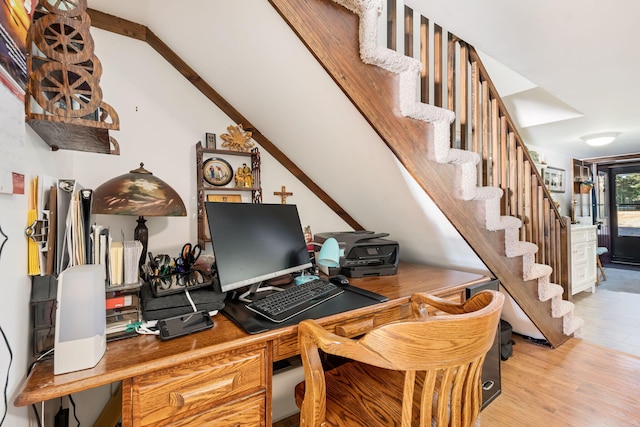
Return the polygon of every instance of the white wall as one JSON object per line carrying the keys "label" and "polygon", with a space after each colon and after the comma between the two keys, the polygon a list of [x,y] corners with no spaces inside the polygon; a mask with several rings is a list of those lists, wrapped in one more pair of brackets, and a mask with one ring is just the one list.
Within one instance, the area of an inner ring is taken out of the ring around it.
{"label": "white wall", "polygon": [[[53,153],[23,121],[24,109],[22,102],[12,95],[4,86],[0,85],[0,111],[2,118],[3,127],[0,131],[0,155],[1,169],[25,174],[25,194],[0,194],[0,226],[7,239],[0,256],[0,291],[3,295],[0,299],[0,326],[8,341],[12,355],[6,346],[4,340],[0,339],[0,380],[3,385],[7,382],[8,413],[3,425],[10,426],[26,426],[28,408],[15,408],[12,403],[18,388],[25,376],[31,357],[31,324],[30,305],[31,281],[27,273],[27,242],[24,232],[27,222],[28,194],[28,184],[34,176],[39,174],[58,175],[62,170],[70,168],[69,156],[64,153]],[[18,125],[11,124],[11,129],[7,128],[7,117],[19,117]],[[14,142],[9,140],[9,133],[19,135],[21,139]],[[0,413],[4,413],[4,398],[0,404]]]}
{"label": "white wall", "polygon": [[565,170],[565,191],[561,193],[559,192],[552,192],[551,195],[553,199],[559,203],[561,215],[571,217],[572,175],[572,158],[563,154],[555,152],[539,147],[528,144],[527,149],[536,151],[540,156],[541,164],[538,165],[538,171],[540,172],[547,166]]}

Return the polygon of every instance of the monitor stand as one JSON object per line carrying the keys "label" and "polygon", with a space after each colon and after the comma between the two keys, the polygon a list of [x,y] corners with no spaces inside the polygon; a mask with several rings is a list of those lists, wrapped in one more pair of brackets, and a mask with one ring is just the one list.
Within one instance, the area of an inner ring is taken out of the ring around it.
{"label": "monitor stand", "polygon": [[247,291],[238,296],[238,300],[246,303],[250,303],[254,300],[250,298],[258,292],[269,291],[284,291],[284,289],[274,286],[261,286],[266,282],[257,282],[259,283],[252,284]]}

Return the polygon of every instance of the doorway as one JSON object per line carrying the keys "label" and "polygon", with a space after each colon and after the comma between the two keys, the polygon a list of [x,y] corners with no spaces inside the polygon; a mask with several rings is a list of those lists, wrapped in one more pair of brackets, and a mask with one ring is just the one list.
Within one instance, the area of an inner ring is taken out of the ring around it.
{"label": "doorway", "polygon": [[609,185],[610,191],[609,204],[610,208],[609,215],[611,230],[611,261],[614,262],[640,265],[640,165],[632,165],[634,166],[614,167],[609,168]]}

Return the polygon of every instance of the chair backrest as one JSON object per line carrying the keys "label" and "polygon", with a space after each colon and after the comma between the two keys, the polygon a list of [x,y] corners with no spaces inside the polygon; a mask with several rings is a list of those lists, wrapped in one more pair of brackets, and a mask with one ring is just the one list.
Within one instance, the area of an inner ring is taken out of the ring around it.
{"label": "chair backrest", "polygon": [[[436,426],[470,426],[476,421],[481,405],[481,375],[484,359],[495,338],[505,295],[495,291],[487,290],[478,293],[463,303],[455,303],[425,294],[413,294],[412,299],[414,318],[377,327],[357,340],[341,337],[326,331],[314,320],[305,320],[299,324],[299,339],[305,372],[305,394],[301,410],[305,419],[315,419],[320,424],[325,412],[325,387],[324,376],[318,350],[367,364],[397,371],[404,371],[404,383],[402,401],[402,426],[409,426],[415,416],[412,412],[416,398],[419,402],[421,425],[432,425],[433,419]],[[425,306],[431,306],[443,313],[431,316]]]}

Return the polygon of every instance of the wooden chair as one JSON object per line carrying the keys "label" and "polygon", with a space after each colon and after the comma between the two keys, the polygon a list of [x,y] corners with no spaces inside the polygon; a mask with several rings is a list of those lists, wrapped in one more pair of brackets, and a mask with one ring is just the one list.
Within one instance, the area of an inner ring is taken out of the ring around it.
{"label": "wooden chair", "polygon": [[[377,327],[358,339],[345,338],[326,331],[314,319],[300,322],[298,336],[306,382],[296,385],[296,404],[301,408],[300,426],[411,426],[472,426],[477,420],[481,405],[481,373],[484,359],[495,338],[505,297],[499,292],[487,290],[478,293],[463,303],[455,303],[425,294],[412,295],[413,318]],[[347,362],[325,372],[322,365],[320,351],[348,359]],[[428,315],[427,304],[445,313]]]}

